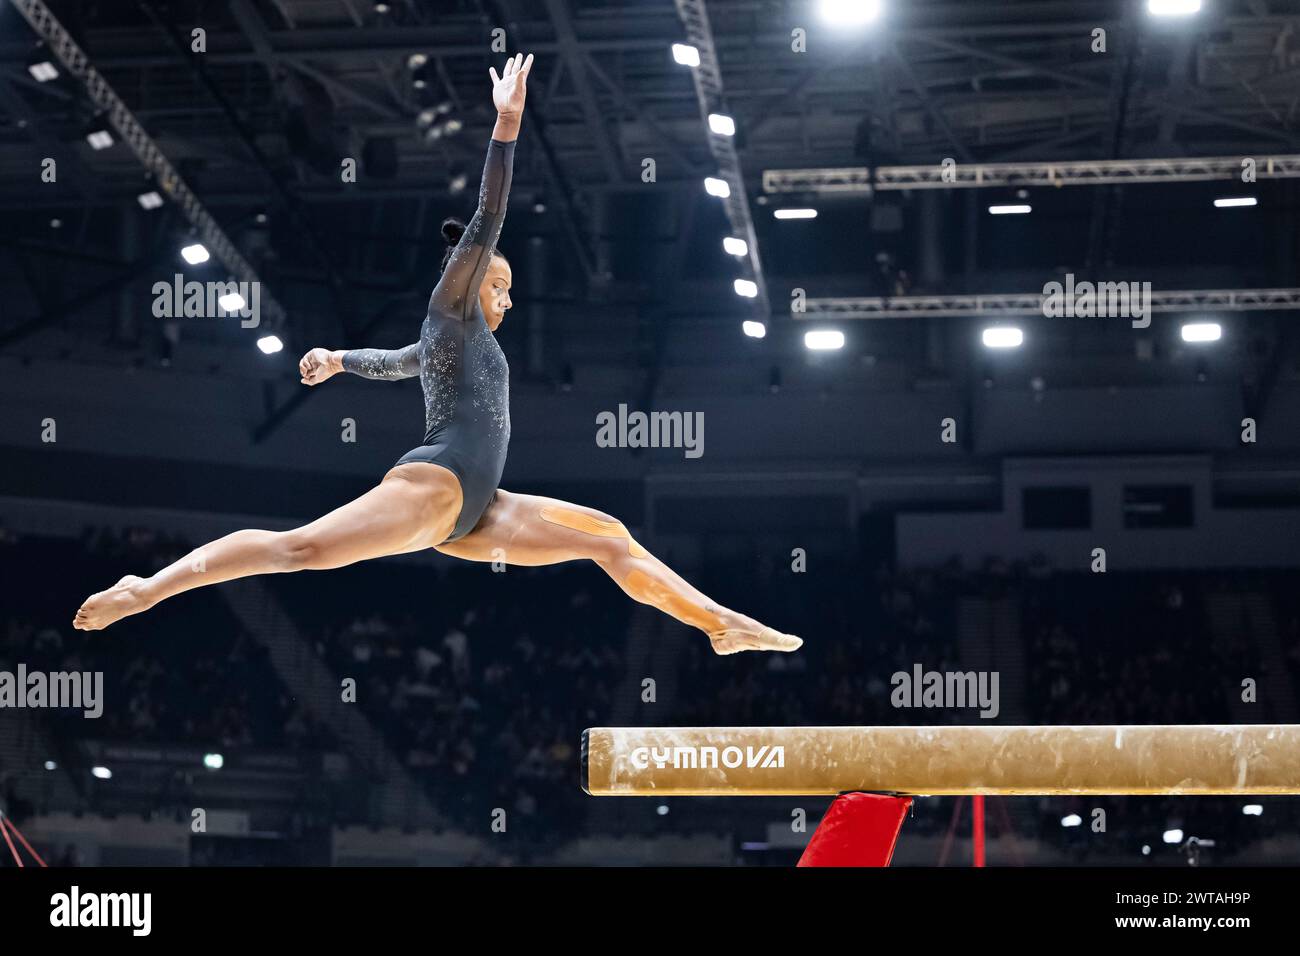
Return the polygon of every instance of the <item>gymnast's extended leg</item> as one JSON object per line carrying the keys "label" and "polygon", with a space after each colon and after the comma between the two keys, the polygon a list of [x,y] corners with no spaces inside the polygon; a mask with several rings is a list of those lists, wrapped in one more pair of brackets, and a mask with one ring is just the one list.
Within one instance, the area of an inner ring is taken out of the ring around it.
{"label": "gymnast's extended leg", "polygon": [[477,561],[502,560],[511,565],[534,566],[584,559],[594,560],[628,595],[708,634],[715,652],[724,655],[746,650],[794,651],[803,643],[799,638],[767,628],[755,620],[713,602],[638,544],[619,521],[599,511],[550,498],[501,491],[472,532],[459,540],[438,546],[438,550],[452,556]]}
{"label": "gymnast's extended leg", "polygon": [[170,597],[195,588],[258,574],[335,568],[373,558],[432,547],[452,533],[463,500],[459,482],[452,472],[435,464],[414,462],[394,466],[379,485],[351,502],[302,527],[284,532],[249,529],[238,531],[206,544],[148,578],[128,575],[111,588],[89,597],[77,612],[73,627],[84,630],[99,630],[128,615],[139,613]]}

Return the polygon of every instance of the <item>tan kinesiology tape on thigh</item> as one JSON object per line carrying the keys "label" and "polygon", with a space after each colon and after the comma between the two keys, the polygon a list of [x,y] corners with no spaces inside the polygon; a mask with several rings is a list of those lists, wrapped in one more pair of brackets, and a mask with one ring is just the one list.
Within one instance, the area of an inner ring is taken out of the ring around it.
{"label": "tan kinesiology tape on thigh", "polygon": [[625,538],[628,543],[629,555],[638,558],[649,558],[649,553],[633,539],[623,524],[617,521],[605,521],[584,513],[568,509],[547,506],[540,510],[540,516],[547,521],[577,531],[599,536],[613,538]]}

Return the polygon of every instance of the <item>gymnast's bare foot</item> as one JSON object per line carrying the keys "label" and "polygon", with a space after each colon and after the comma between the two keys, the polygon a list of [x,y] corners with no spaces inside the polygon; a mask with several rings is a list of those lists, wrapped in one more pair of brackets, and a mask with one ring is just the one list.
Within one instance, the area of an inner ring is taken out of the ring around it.
{"label": "gymnast's bare foot", "polygon": [[717,655],[728,655],[746,651],[771,651],[788,653],[799,649],[803,643],[801,638],[766,627],[752,618],[732,612],[728,627],[708,633],[712,648]]}
{"label": "gymnast's bare foot", "polygon": [[151,605],[143,598],[139,586],[145,580],[136,575],[126,575],[113,587],[90,596],[79,609],[74,619],[74,628],[81,630],[102,630],[122,618],[148,609]]}

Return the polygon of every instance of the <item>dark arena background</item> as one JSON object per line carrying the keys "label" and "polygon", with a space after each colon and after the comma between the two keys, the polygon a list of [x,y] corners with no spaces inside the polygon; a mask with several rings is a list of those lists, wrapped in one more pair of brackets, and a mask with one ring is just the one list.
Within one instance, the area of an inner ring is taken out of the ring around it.
{"label": "dark arena background", "polygon": [[[795,863],[889,863],[876,886],[937,868],[1126,868],[1171,874],[1233,867],[1216,890],[1239,890],[1245,869],[1300,865],[1300,181],[1300,2],[1269,0],[0,0],[0,738],[1,888],[23,883],[17,867],[735,867],[791,873]],[[345,375],[309,388],[298,363],[311,350],[399,349],[418,339],[444,254],[443,219],[475,215],[487,142],[501,129],[490,73],[517,53],[533,54],[499,250],[513,269],[509,311],[494,337],[509,364],[510,453],[500,487],[599,509],[582,529],[597,559],[521,567],[507,549],[467,562],[425,546],[324,571],[300,563],[190,591],[101,631],[73,627],[81,603],[126,575],[153,575],[236,530],[291,531],[367,493],[422,436],[422,386],[440,388],[433,362],[400,383]],[[643,547],[714,602],[804,639],[798,651],[725,654],[658,584],[638,597],[598,555],[638,564]],[[699,772],[699,787],[621,775],[639,757],[614,752],[609,787],[597,781],[596,729],[673,727],[665,772]],[[878,859],[815,846],[818,826],[839,791],[867,791],[906,818],[869,827]],[[710,763],[726,733],[700,728],[756,728],[760,755],[741,747],[739,777]],[[933,729],[889,755],[883,727]],[[1116,902],[1117,877],[1093,915],[1143,915]],[[783,745],[781,778],[762,776],[765,745]]]}

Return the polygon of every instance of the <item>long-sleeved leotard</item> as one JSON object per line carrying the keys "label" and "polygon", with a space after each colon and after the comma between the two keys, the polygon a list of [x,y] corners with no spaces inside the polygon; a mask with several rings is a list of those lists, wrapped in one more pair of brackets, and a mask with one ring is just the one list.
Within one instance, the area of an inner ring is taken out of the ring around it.
{"label": "long-sleeved leotard", "polygon": [[419,341],[400,349],[388,350],[366,348],[347,351],[343,356],[343,370],[365,377],[376,379],[404,379],[418,375],[420,371]]}
{"label": "long-sleeved leotard", "polygon": [[343,353],[343,370],[374,379],[400,379],[420,375],[425,405],[426,430],[423,444],[400,457],[399,462],[432,462],[447,468],[459,477],[463,495],[462,509],[449,540],[456,540],[472,530],[492,500],[503,472],[510,432],[508,367],[505,356],[486,323],[477,295],[502,227],[512,175],[514,142],[490,141],[477,208],[432,295],[418,342],[397,350],[358,349]]}

